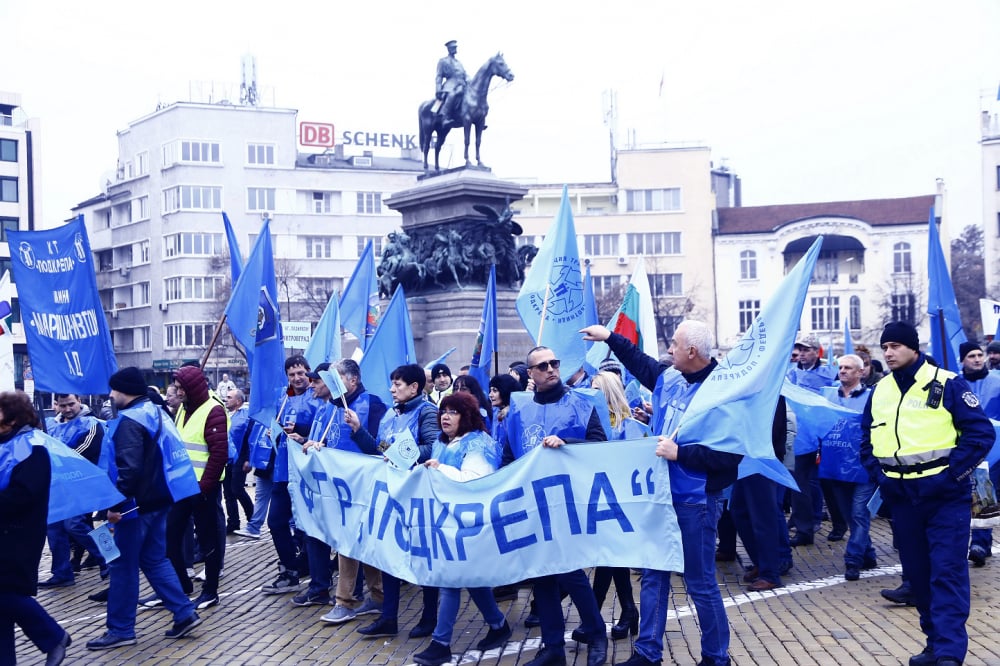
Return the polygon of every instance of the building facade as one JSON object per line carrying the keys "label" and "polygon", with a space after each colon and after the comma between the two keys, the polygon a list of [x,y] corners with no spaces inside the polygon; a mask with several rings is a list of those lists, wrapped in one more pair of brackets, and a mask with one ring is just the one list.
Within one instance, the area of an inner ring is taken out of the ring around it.
{"label": "building facade", "polygon": [[[985,283],[987,298],[1000,301],[1000,114],[982,111],[981,145],[983,183],[983,216],[985,275]],[[984,335],[993,335],[996,331],[985,330]]]}
{"label": "building facade", "polygon": [[[245,105],[178,102],[132,122],[118,134],[118,166],[108,177],[104,192],[79,204],[72,212],[84,215],[96,261],[98,288],[108,320],[119,365],[134,365],[164,377],[185,361],[198,359],[209,345],[228,299],[230,268],[221,212],[228,213],[245,259],[265,217],[270,219],[283,321],[317,321],[334,291],[341,291],[367,242],[372,241],[378,254],[385,234],[399,227],[400,217],[381,203],[393,192],[414,185],[423,163],[406,155],[391,158],[359,150],[357,155],[345,155],[342,148],[308,155],[299,151],[296,110]],[[247,367],[227,335],[222,335],[205,368],[211,373],[227,372],[239,376]]]}
{"label": "building facade", "polygon": [[[39,120],[28,118],[22,107],[21,97],[18,93],[0,91],[0,277],[11,268],[11,254],[7,235],[9,231],[40,229],[42,219],[40,186],[41,178]],[[12,326],[14,357],[14,386],[31,392],[33,384],[18,300],[16,286],[11,274],[11,287]]]}

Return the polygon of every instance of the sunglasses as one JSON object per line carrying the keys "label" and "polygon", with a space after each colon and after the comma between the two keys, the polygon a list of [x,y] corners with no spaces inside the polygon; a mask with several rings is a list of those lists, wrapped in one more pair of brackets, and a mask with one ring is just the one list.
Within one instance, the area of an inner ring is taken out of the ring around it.
{"label": "sunglasses", "polygon": [[550,367],[554,370],[558,370],[560,366],[560,360],[556,359],[554,359],[547,361],[543,361],[537,364],[527,367],[530,369],[536,369],[542,372],[546,372]]}

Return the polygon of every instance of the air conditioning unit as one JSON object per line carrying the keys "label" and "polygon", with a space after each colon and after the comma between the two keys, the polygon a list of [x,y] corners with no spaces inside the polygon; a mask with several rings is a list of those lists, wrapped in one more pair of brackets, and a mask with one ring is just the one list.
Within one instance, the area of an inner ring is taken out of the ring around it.
{"label": "air conditioning unit", "polygon": [[352,165],[356,167],[372,167],[372,158],[368,156],[356,156],[352,158]]}
{"label": "air conditioning unit", "polygon": [[128,277],[130,273],[130,267],[128,266],[122,266],[120,269],[120,273],[122,277]]}
{"label": "air conditioning unit", "polygon": [[619,256],[617,260],[618,265],[627,265],[628,263],[628,257],[626,256]]}
{"label": "air conditioning unit", "polygon": [[159,306],[159,310],[162,312],[167,312],[168,310],[168,304],[166,303],[160,303]]}
{"label": "air conditioning unit", "polygon": [[119,315],[118,310],[114,309],[110,311],[110,315],[112,319],[117,319]]}

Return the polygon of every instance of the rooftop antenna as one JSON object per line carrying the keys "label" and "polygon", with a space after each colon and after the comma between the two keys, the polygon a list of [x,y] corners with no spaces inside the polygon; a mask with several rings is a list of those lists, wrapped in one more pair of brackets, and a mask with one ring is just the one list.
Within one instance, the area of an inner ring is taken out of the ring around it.
{"label": "rooftop antenna", "polygon": [[241,77],[240,100],[241,105],[257,106],[259,102],[257,79],[256,57],[251,54],[245,54],[241,60]]}
{"label": "rooftop antenna", "polygon": [[616,184],[617,180],[617,155],[615,141],[615,136],[617,129],[618,112],[617,105],[617,92],[612,89],[604,90],[603,98],[604,116],[604,124],[609,128],[610,154],[611,182]]}

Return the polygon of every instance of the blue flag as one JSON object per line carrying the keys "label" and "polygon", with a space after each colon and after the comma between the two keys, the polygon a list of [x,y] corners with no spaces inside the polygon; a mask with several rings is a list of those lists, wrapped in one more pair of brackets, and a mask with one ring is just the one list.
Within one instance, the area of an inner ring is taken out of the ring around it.
{"label": "blue flag", "polygon": [[370,240],[364,250],[344,290],[340,303],[341,322],[344,328],[358,338],[360,350],[366,351],[372,340],[379,320],[379,303],[373,247]]}
{"label": "blue flag", "polygon": [[288,387],[283,365],[285,356],[278,304],[278,296],[269,223],[267,219],[263,225],[239,280],[233,289],[226,311],[227,320],[234,337],[247,351],[251,390],[249,416],[262,423],[269,423],[273,420],[279,396]]}
{"label": "blue flag", "polygon": [[491,265],[490,273],[487,285],[481,320],[475,347],[470,365],[469,374],[477,379],[481,387],[488,391],[492,370],[494,353],[498,350],[498,338],[495,265]]}
{"label": "blue flag", "polygon": [[325,384],[331,392],[330,400],[336,400],[347,394],[347,389],[343,382],[339,372],[335,370],[323,370],[318,373]]}
{"label": "blue flag", "polygon": [[333,363],[342,358],[341,331],[341,325],[339,303],[339,295],[335,292],[331,297],[321,317],[306,349],[304,355],[313,369],[323,362]]}
{"label": "blue flag", "polygon": [[545,237],[528,273],[516,300],[516,309],[526,329],[536,344],[549,347],[561,362],[560,375],[566,380],[584,365],[587,347],[579,332],[587,323],[587,311],[574,223],[566,187],[564,185],[559,212]]}
{"label": "blue flag", "polygon": [[59,440],[39,430],[33,430],[26,436],[31,445],[42,445],[48,450],[51,463],[50,497],[49,501],[48,522],[52,523],[114,506],[125,500],[124,496],[119,492],[109,478],[107,473]]}
{"label": "blue flag", "polygon": [[388,405],[392,405],[393,401],[389,389],[390,384],[389,375],[397,367],[401,365],[415,363],[416,355],[407,305],[403,288],[398,286],[359,365],[366,389],[379,397]]}
{"label": "blue flag", "polygon": [[822,243],[820,236],[793,270],[788,273],[742,338],[710,374],[694,396],[680,420],[676,440],[678,444],[698,443],[717,450],[745,455],[740,467],[740,477],[760,473],[788,487],[795,488],[795,483],[788,471],[774,456],[771,440],[772,419],[787,368],[787,357],[799,328],[802,309],[812,274]]}
{"label": "blue flag", "polygon": [[844,326],[843,330],[844,338],[844,354],[854,354],[854,347],[849,328],[849,317],[844,317]]}
{"label": "blue flag", "polygon": [[930,317],[930,354],[942,368],[959,372],[958,351],[960,344],[967,341],[963,328],[951,279],[941,244],[935,218],[934,207],[930,211],[928,242],[928,274],[929,290],[927,311]]}
{"label": "blue flag", "polygon": [[425,370],[431,370],[436,364],[444,363],[451,354],[457,350],[457,347],[451,347],[440,356],[424,365]]}
{"label": "blue flag", "polygon": [[35,389],[42,391],[87,394],[102,394],[108,392],[108,380],[117,368],[111,337],[98,292],[92,254],[82,214],[65,225],[45,231],[9,231],[8,235],[14,281],[17,286],[28,351],[35,379]]}
{"label": "blue flag", "polygon": [[222,212],[230,257],[231,269],[231,285],[235,286],[243,269],[243,259],[239,244],[227,214]]}

